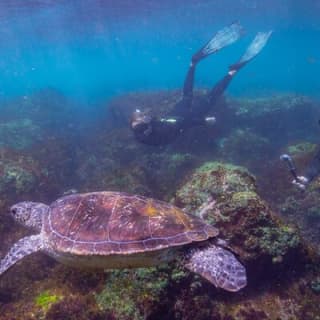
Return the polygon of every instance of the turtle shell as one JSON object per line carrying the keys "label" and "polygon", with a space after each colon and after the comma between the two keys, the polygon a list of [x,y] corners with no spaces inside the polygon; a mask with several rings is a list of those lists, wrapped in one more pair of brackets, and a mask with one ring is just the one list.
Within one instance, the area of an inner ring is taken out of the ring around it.
{"label": "turtle shell", "polygon": [[96,192],[83,194],[75,194],[60,198],[51,205],[51,209],[43,224],[44,232],[49,244],[57,251],[83,255],[93,255],[126,254],[153,251],[205,240],[218,234],[218,230],[197,217],[187,214],[180,209],[168,203],[140,196],[117,192]]}

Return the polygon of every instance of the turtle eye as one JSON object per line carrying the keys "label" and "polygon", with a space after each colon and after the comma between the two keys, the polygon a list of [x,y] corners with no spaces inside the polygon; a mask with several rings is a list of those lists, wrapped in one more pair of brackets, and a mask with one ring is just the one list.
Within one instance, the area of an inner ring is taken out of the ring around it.
{"label": "turtle eye", "polygon": [[16,215],[17,211],[17,209],[13,208],[12,210],[11,208],[11,213],[12,215]]}

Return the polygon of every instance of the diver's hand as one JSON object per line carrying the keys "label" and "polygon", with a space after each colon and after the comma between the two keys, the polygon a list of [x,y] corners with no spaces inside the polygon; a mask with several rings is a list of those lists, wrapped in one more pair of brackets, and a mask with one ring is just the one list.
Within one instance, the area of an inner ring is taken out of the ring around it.
{"label": "diver's hand", "polygon": [[152,128],[150,124],[148,124],[148,126],[146,130],[145,129],[143,133],[145,136],[149,136],[152,132]]}
{"label": "diver's hand", "polygon": [[292,184],[299,188],[299,189],[304,191],[304,189],[305,191],[309,182],[309,180],[304,176],[298,176],[297,178],[299,179],[293,179]]}

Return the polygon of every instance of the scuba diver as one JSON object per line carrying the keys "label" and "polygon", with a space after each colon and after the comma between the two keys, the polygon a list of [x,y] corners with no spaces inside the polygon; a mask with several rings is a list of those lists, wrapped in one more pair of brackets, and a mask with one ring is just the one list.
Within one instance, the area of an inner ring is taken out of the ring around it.
{"label": "scuba diver", "polygon": [[175,138],[187,129],[196,126],[207,124],[211,124],[215,122],[215,117],[206,117],[211,108],[224,92],[237,72],[257,55],[266,44],[273,31],[263,32],[259,32],[248,47],[246,51],[237,63],[231,65],[227,74],[203,97],[193,97],[194,77],[197,64],[206,57],[233,43],[239,39],[244,33],[242,26],[237,21],[219,31],[215,34],[211,40],[192,56],[191,62],[184,82],[183,91],[183,97],[165,117],[154,117],[148,111],[136,110],[131,117],[130,125],[137,140],[142,143],[150,145],[165,145],[173,142]]}

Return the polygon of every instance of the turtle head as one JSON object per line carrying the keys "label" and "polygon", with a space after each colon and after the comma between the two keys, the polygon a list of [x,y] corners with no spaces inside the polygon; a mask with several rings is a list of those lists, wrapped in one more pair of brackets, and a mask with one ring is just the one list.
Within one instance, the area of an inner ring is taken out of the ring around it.
{"label": "turtle head", "polygon": [[10,212],[14,219],[23,225],[38,230],[36,231],[41,231],[43,216],[47,214],[49,210],[49,206],[42,203],[24,201],[26,202],[21,202],[14,205],[10,208]]}

